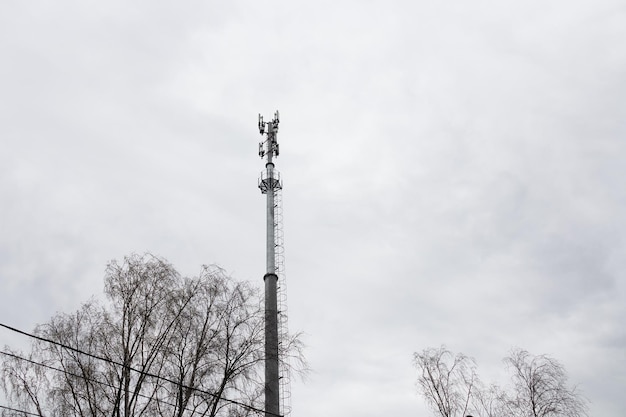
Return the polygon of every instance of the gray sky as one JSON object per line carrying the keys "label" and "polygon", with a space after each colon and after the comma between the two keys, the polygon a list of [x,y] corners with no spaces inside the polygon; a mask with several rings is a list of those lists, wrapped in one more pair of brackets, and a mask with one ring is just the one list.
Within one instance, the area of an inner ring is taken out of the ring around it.
{"label": "gray sky", "polygon": [[[591,403],[592,416],[621,417],[626,409],[626,258],[626,162],[626,2],[617,0],[439,1],[229,1],[56,1],[5,1],[0,4],[0,321],[27,329],[100,293],[105,263],[133,252],[152,252],[169,260],[185,275],[196,274],[202,264],[217,263],[237,278],[261,283],[264,270],[264,200],[255,183],[264,163],[257,156],[257,113],[281,112],[279,169],[284,179],[285,242],[291,329],[306,332],[307,355],[313,369],[308,381],[292,385],[294,416],[430,416],[416,392],[412,352],[442,344],[476,358],[484,380],[503,378],[501,360],[513,346],[554,356],[562,362]],[[22,340],[3,331],[0,344],[18,345]]]}

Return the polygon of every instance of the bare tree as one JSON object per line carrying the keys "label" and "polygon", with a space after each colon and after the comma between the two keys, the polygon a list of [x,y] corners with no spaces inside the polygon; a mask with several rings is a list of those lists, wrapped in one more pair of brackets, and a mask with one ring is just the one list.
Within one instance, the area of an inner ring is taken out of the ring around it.
{"label": "bare tree", "polygon": [[261,386],[258,370],[263,356],[262,347],[263,317],[256,291],[245,283],[236,283],[226,277],[221,269],[205,267],[199,278],[185,281],[178,303],[186,303],[190,299],[188,305],[178,317],[167,346],[167,355],[163,373],[172,383],[160,388],[160,398],[175,404],[172,415],[180,417],[193,413],[197,415],[216,416],[228,403],[221,401],[222,397],[237,398],[246,397],[249,404],[257,406],[257,388]]}
{"label": "bare tree", "polygon": [[469,410],[475,394],[476,386],[478,382],[474,360],[462,354],[455,355],[444,347],[437,348],[430,348],[414,355],[414,362],[420,373],[418,377],[418,385],[422,394],[434,411],[441,417],[464,417]]}
{"label": "bare tree", "polygon": [[[74,313],[57,315],[36,329],[36,333],[42,340],[35,341],[30,357],[7,352],[2,357],[2,386],[8,400],[18,408],[42,416],[55,415],[89,417],[174,416],[245,416],[258,407],[263,385],[260,376],[262,372],[263,316],[258,291],[247,284],[233,281],[221,269],[205,267],[197,278],[183,278],[165,261],[150,255],[142,256],[133,255],[124,259],[123,263],[111,262],[106,269],[105,294],[109,302],[102,304],[91,300]],[[300,343],[297,337],[288,344],[299,348]]]}
{"label": "bare tree", "polygon": [[505,403],[510,415],[522,417],[582,417],[587,415],[587,404],[575,387],[569,387],[567,383],[567,374],[564,367],[556,360],[545,355],[534,356],[522,349],[515,349],[504,361],[512,372],[513,392]]}
{"label": "bare tree", "polygon": [[[34,415],[43,416],[46,394],[49,384],[44,367],[38,366],[32,366],[33,363],[43,363],[40,355],[36,352],[32,352],[25,358],[23,353],[6,348],[3,352],[5,359],[2,363],[0,383],[8,401],[16,408],[26,411]],[[3,410],[1,415],[18,415],[8,410]]]}
{"label": "bare tree", "polygon": [[[51,372],[51,386],[48,392],[50,400],[47,408],[55,415],[128,417],[152,414],[151,404],[155,394],[155,382],[148,377],[152,374],[158,374],[162,365],[163,349],[175,321],[176,313],[172,314],[168,307],[178,290],[177,283],[180,279],[176,271],[164,261],[152,256],[129,256],[121,265],[114,261],[108,265],[105,277],[105,293],[109,301],[108,305],[102,306],[94,301],[85,304],[75,313],[58,315],[36,329],[36,335],[59,344],[37,341],[33,349],[43,353],[49,364],[63,372]],[[88,352],[101,359],[81,353]]]}
{"label": "bare tree", "polygon": [[[101,374],[107,367],[107,363],[99,363],[93,358],[64,347],[39,340],[33,345],[33,352],[44,358],[47,365],[46,371],[60,370],[55,372],[47,372],[50,383],[48,390],[48,404],[47,411],[52,411],[54,415],[102,415],[106,411],[101,408],[106,404],[98,399],[107,392],[103,390]],[[96,353],[100,352],[100,334],[104,311],[95,302],[91,301],[83,305],[77,312],[70,314],[59,314],[55,316],[47,323],[37,327],[36,332],[40,337],[61,343],[65,346]]]}
{"label": "bare tree", "polygon": [[506,403],[507,401],[507,395],[498,385],[492,385],[487,388],[478,388],[474,390],[473,405],[474,411],[478,416],[485,417],[513,417],[507,411]]}
{"label": "bare tree", "polygon": [[567,385],[567,375],[564,368],[558,361],[545,355],[533,356],[524,350],[516,349],[504,361],[512,372],[512,383],[510,389],[503,389],[496,385],[492,385],[486,388],[477,377],[475,363],[472,359],[460,354],[455,355],[442,346],[438,349],[430,348],[415,354],[414,361],[419,372],[418,385],[422,395],[438,416],[445,417],[465,417],[469,412],[485,417],[587,417],[587,404],[575,387],[571,388]]}
{"label": "bare tree", "polygon": [[185,303],[174,311],[169,307],[179,291],[180,276],[171,265],[163,260],[150,256],[141,257],[133,256],[126,258],[122,265],[112,261],[107,268],[105,278],[105,292],[112,304],[112,309],[105,316],[104,345],[102,351],[106,358],[123,365],[110,370],[108,374],[109,382],[117,388],[111,397],[113,405],[113,417],[141,416],[149,411],[150,400],[155,394],[155,383],[147,377],[151,374],[159,374],[162,364],[164,346]]}

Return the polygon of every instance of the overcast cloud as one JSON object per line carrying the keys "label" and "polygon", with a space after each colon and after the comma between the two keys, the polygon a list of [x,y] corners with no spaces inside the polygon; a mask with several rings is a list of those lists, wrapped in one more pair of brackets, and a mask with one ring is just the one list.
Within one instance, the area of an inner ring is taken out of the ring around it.
{"label": "overcast cloud", "polygon": [[[591,403],[591,416],[621,417],[626,409],[626,258],[626,4],[623,0],[461,1],[177,1],[56,1],[5,1],[0,4],[0,321],[29,331],[59,311],[71,311],[100,291],[106,262],[146,251],[165,257],[184,275],[196,274],[202,264],[218,263],[236,278],[261,284],[264,271],[264,200],[255,183],[264,163],[257,156],[256,116],[281,111],[279,170],[284,178],[285,241],[291,329],[304,331],[313,372],[307,382],[292,385],[294,416],[431,416],[416,392],[412,352],[442,344],[476,358],[485,380],[503,378],[501,360],[513,346],[554,356],[562,362]],[[17,346],[26,342],[4,331],[0,343]]]}

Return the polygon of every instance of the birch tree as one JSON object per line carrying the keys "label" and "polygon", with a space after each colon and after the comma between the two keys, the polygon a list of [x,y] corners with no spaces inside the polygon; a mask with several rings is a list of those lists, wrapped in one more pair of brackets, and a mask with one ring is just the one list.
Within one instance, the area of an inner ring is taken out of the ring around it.
{"label": "birch tree", "polygon": [[462,354],[455,355],[444,347],[430,348],[414,355],[414,362],[418,370],[418,386],[423,396],[437,415],[443,417],[464,417],[469,410],[474,397],[477,383],[476,367],[474,360]]}
{"label": "birch tree", "polygon": [[515,349],[503,360],[510,372],[511,381],[502,388],[495,384],[486,387],[478,378],[474,360],[462,354],[454,354],[443,347],[437,349],[431,347],[414,355],[414,363],[418,371],[417,383],[420,393],[438,417],[463,417],[470,415],[485,417],[587,417],[587,402],[576,388],[569,385],[565,368],[556,360],[545,355],[534,356],[522,349]]}
{"label": "birch tree", "polygon": [[[121,263],[113,261],[108,265],[105,275],[105,302],[89,301],[74,313],[58,313],[48,322],[37,327],[35,334],[42,339],[35,341],[29,354],[2,355],[1,381],[7,399],[14,407],[39,416],[114,417],[168,416],[178,417],[195,416],[248,416],[261,407],[263,344],[263,313],[258,290],[245,283],[232,281],[220,268],[204,267],[198,277],[184,278],[165,260],[150,255],[140,256],[134,255],[125,258]],[[296,336],[284,345],[299,347],[300,343]],[[19,415],[4,409],[2,416]],[[296,349],[296,355],[303,361],[300,350]]]}
{"label": "birch tree", "polygon": [[545,355],[534,356],[522,349],[516,349],[504,360],[512,375],[512,391],[506,403],[509,414],[518,417],[582,417],[587,415],[587,405],[585,400],[575,387],[568,385],[568,379],[566,371],[562,364],[555,359]]}

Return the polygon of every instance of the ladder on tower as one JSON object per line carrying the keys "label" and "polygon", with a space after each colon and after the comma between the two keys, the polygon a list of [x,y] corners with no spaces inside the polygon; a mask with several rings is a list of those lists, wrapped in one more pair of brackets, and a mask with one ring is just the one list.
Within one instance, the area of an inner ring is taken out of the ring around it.
{"label": "ladder on tower", "polygon": [[280,396],[280,414],[285,417],[289,416],[291,412],[291,381],[289,357],[288,351],[289,336],[287,306],[287,290],[285,270],[284,253],[283,213],[282,206],[282,189],[279,188],[276,192],[274,201],[275,211],[274,232],[275,230],[275,260],[276,274],[278,278],[278,321],[279,343],[279,374]]}

